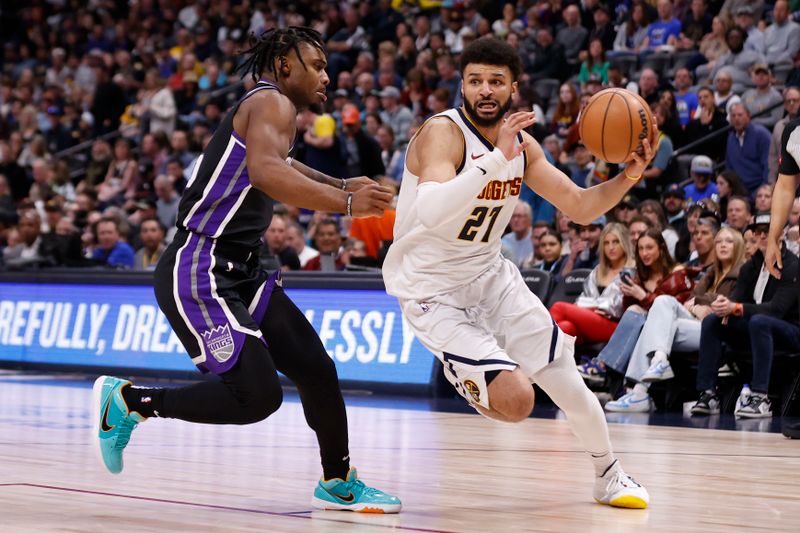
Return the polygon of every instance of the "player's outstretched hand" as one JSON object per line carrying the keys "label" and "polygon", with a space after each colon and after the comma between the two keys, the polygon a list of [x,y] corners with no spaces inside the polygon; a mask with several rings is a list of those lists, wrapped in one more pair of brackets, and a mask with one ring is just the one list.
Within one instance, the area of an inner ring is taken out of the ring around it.
{"label": "player's outstretched hand", "polygon": [[521,154],[529,144],[527,141],[520,144],[516,145],[517,134],[522,130],[534,124],[535,120],[535,113],[531,112],[518,112],[511,115],[505,120],[500,128],[495,146],[502,151],[507,160],[511,161]]}
{"label": "player's outstretched hand", "polygon": [[376,183],[376,181],[366,176],[360,176],[346,179],[346,192],[355,192],[359,190],[365,186],[371,185]]}
{"label": "player's outstretched hand", "polygon": [[389,208],[394,197],[393,191],[389,188],[381,186],[374,182],[373,183],[364,185],[359,189],[353,193],[352,206],[352,216],[357,217],[382,216],[385,210]]}
{"label": "player's outstretched hand", "polygon": [[[648,139],[643,139],[642,143],[644,154],[640,155],[635,151],[630,154],[629,158],[625,163],[625,174],[631,177],[642,175],[652,160],[655,156],[655,150]],[[658,131],[657,126],[653,123],[653,139],[658,139]]]}

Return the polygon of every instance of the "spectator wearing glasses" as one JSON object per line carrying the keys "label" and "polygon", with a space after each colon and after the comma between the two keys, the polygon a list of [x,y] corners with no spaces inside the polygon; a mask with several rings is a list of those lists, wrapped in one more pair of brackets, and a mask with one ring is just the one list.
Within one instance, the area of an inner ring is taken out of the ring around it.
{"label": "spectator wearing glasses", "polygon": [[510,222],[511,232],[504,236],[501,241],[503,255],[520,267],[525,260],[534,253],[534,248],[531,240],[532,234],[532,210],[529,204],[522,202],[518,202],[514,209]]}
{"label": "spectator wearing glasses", "polygon": [[639,200],[633,194],[626,194],[614,209],[614,219],[618,222],[625,224],[627,226],[638,213]]}

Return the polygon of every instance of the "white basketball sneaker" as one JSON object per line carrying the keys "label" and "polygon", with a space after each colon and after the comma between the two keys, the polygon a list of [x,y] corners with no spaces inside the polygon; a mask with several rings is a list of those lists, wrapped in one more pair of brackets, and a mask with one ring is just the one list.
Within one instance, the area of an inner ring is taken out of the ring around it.
{"label": "white basketball sneaker", "polygon": [[624,472],[617,459],[602,476],[595,479],[594,496],[596,502],[616,507],[639,509],[647,508],[649,501],[649,495],[645,488]]}

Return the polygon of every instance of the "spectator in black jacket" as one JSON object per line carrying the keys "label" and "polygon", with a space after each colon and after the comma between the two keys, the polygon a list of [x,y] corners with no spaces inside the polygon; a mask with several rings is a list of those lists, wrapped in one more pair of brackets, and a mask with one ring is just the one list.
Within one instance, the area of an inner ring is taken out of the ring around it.
{"label": "spectator in black jacket", "polygon": [[347,176],[366,176],[372,178],[385,173],[385,169],[381,156],[381,149],[377,141],[365,133],[361,126],[360,114],[354,105],[348,104],[342,109],[342,117],[343,133],[341,140],[347,155]]}
{"label": "spectator in black jacket", "polygon": [[770,218],[770,214],[759,214],[749,228],[759,237],[759,250],[743,265],[735,288],[730,299],[720,296],[711,305],[713,313],[703,320],[701,328],[700,353],[696,386],[701,396],[692,409],[692,414],[714,414],[719,412],[719,398],[715,389],[722,352],[722,343],[739,348],[750,346],[753,360],[752,393],[745,403],[737,406],[736,416],[756,418],[772,416],[771,406],[767,394],[774,346],[795,350],[800,349],[800,329],[797,325],[798,315],[798,287],[797,282],[798,258],[784,247],[782,251],[783,271],[780,279],[771,276],[764,266],[764,253],[766,249]]}
{"label": "spectator in black jacket", "polygon": [[[728,120],[724,112],[719,110],[714,102],[714,93],[709,87],[702,87],[697,92],[697,96],[700,101],[695,112],[695,117],[686,127],[686,142],[688,143],[696,141],[709,134],[722,129],[728,125]],[[715,137],[693,147],[690,152],[697,154],[704,154],[718,162],[725,158],[725,146],[728,137],[720,133]]]}
{"label": "spectator in black jacket", "polygon": [[552,30],[548,28],[541,28],[536,35],[536,39],[537,45],[534,53],[534,57],[530,62],[530,66],[525,70],[534,80],[542,78],[553,78],[561,80],[565,79],[564,66],[566,63],[564,47],[560,44],[555,42],[552,34]]}

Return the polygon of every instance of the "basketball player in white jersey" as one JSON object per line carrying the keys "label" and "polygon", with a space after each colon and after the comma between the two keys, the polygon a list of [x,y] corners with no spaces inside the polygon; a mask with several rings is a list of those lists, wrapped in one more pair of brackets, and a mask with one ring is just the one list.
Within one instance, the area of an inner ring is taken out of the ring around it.
{"label": "basketball player in white jersey", "polygon": [[409,144],[394,229],[395,239],[384,264],[383,273],[387,292],[398,298],[405,317],[420,341],[442,361],[446,378],[473,407],[487,417],[511,423],[528,418],[534,406],[533,382],[539,385],[565,413],[572,428],[594,464],[597,477],[593,497],[601,503],[619,507],[645,508],[650,500],[647,491],[624,472],[612,453],[606,421],[600,405],[578,374],[573,360],[574,338],[561,332],[537,297],[529,291],[515,265],[501,256],[501,236],[511,217],[523,182],[579,223],[587,224],[614,207],[641,175],[654,154],[647,140],[642,141],[643,155],[631,154],[626,172],[596,187],[581,189],[547,161],[540,146],[523,129],[534,123],[534,113],[518,112],[505,119],[521,68],[517,52],[504,42],[483,38],[467,46],[461,56],[463,107],[442,112],[427,121]]}

